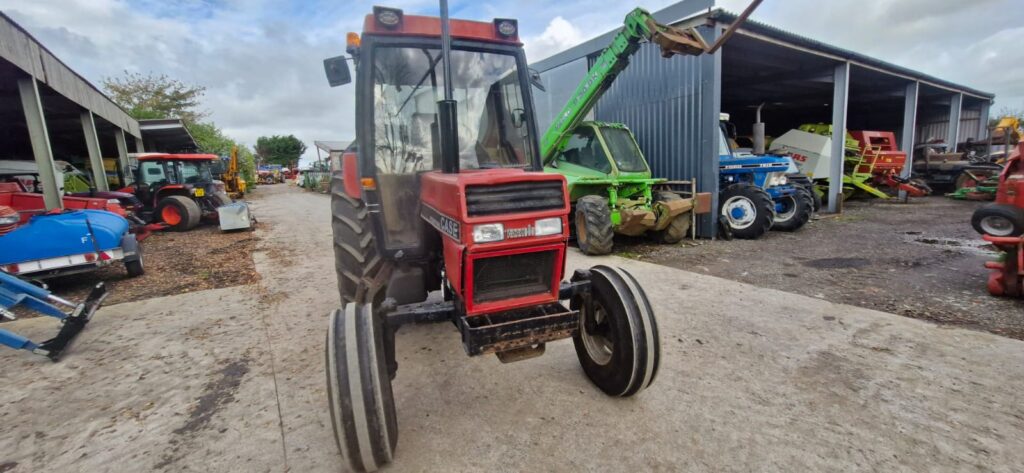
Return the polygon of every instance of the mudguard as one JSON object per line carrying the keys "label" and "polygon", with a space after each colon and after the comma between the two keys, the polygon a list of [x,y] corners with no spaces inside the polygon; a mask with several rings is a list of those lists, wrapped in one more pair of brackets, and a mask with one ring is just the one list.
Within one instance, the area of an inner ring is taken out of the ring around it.
{"label": "mudguard", "polygon": [[24,225],[5,235],[0,237],[0,265],[94,252],[98,250],[111,250],[120,247],[122,238],[129,230],[128,220],[110,212],[94,210],[81,210],[55,214],[46,214],[34,216]]}

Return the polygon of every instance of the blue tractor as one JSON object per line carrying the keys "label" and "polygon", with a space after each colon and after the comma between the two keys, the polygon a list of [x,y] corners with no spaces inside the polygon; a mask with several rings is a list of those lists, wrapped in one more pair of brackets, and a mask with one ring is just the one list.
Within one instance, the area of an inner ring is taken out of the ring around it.
{"label": "blue tractor", "polygon": [[801,176],[789,174],[792,163],[789,157],[770,155],[756,155],[734,151],[730,137],[735,135],[729,123],[723,120],[720,127],[721,131],[719,154],[719,198],[720,226],[725,238],[757,239],[770,229],[785,231],[796,231],[808,222],[814,209],[813,193],[808,186],[809,181]]}

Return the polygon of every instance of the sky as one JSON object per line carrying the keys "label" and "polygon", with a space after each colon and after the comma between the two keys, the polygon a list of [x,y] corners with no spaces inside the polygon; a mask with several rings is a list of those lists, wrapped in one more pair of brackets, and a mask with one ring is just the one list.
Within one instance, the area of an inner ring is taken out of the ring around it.
{"label": "sky", "polygon": [[[105,77],[120,77],[125,71],[160,74],[207,87],[202,109],[231,137],[251,146],[260,135],[293,134],[308,144],[304,162],[316,158],[313,140],[350,140],[354,134],[353,86],[328,88],[322,67],[322,59],[344,53],[346,31],[360,32],[363,18],[375,3],[401,8],[409,14],[438,15],[436,0],[305,0],[0,0],[0,8],[78,73],[96,85]],[[830,44],[859,52],[997,95],[992,114],[1004,107],[1024,109],[1024,23],[1020,22],[1023,0],[765,0],[752,19]],[[536,61],[617,27],[634,4],[618,1],[450,0],[451,17],[489,21],[496,17],[517,18],[529,61]],[[717,5],[737,13],[743,9],[748,0],[717,0]],[[675,2],[667,0],[646,0],[641,6],[653,12]]]}

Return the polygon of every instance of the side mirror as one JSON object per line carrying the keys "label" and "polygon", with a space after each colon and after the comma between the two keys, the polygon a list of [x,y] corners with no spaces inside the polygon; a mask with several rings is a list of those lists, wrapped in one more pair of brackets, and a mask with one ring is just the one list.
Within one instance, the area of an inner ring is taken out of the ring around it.
{"label": "side mirror", "polygon": [[327,79],[331,87],[341,86],[351,82],[351,76],[345,55],[335,57],[324,59],[324,67]]}
{"label": "side mirror", "polygon": [[546,89],[543,83],[539,72],[531,68],[528,70],[529,74],[529,78],[532,85],[537,88],[543,92],[546,92]]}

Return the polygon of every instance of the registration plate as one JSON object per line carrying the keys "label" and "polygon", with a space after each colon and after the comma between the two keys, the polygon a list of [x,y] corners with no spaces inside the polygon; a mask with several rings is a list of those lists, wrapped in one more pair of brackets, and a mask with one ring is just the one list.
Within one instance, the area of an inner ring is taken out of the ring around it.
{"label": "registration plate", "polygon": [[197,197],[203,197],[205,194],[205,190],[200,188],[196,188],[194,191],[194,195]]}

